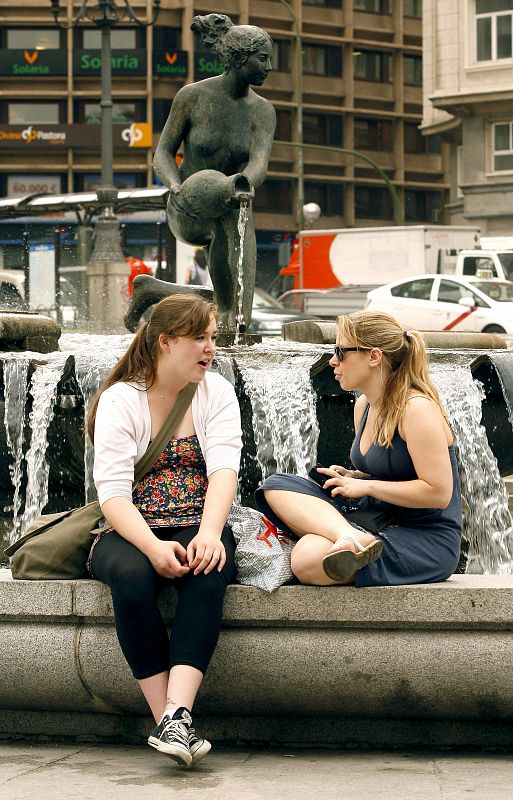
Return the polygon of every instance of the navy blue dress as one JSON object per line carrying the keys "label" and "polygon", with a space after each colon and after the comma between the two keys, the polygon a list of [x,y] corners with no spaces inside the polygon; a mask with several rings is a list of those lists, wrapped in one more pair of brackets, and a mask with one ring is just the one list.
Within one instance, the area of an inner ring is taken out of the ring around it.
{"label": "navy blue dress", "polygon": [[[355,504],[362,508],[380,508],[390,510],[395,522],[374,535],[383,542],[383,550],[380,558],[357,572],[355,576],[355,586],[397,585],[436,582],[445,580],[453,574],[459,562],[462,526],[460,483],[454,447],[449,446],[449,454],[452,468],[453,488],[451,500],[445,509],[425,508],[406,508],[383,502],[367,496],[358,501],[350,501],[352,508]],[[360,449],[360,439],[367,419],[369,407],[367,405],[351,449],[351,459],[355,468],[370,475],[374,480],[397,481],[413,480],[418,478],[405,442],[396,430],[390,448],[372,444],[364,456]],[[285,474],[277,474],[269,477],[255,493],[256,501],[261,511],[277,526],[288,532],[288,529],[272,510],[265,499],[264,490],[272,489],[290,491],[317,497],[331,504],[342,514],[348,510],[348,501],[338,496],[333,498],[313,481],[301,477]]]}

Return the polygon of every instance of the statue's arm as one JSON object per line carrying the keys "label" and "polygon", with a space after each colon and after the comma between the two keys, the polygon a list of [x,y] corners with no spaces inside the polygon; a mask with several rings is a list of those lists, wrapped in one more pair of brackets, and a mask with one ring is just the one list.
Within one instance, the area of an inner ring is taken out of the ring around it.
{"label": "statue's arm", "polygon": [[185,96],[179,91],[174,100],[167,120],[159,140],[153,161],[154,171],[163,183],[172,191],[178,191],[181,184],[180,174],[175,158],[180,146],[186,135],[189,120],[188,111],[188,104]]}
{"label": "statue's arm", "polygon": [[267,101],[263,106],[258,107],[255,111],[253,126],[253,133],[249,161],[242,173],[247,177],[252,186],[257,187],[263,183],[267,174],[268,165],[275,133],[276,123],[276,114],[273,105]]}

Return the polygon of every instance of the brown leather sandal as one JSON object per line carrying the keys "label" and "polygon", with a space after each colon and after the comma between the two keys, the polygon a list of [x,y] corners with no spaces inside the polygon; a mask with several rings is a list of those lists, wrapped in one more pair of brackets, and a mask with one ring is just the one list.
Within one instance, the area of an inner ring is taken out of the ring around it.
{"label": "brown leather sandal", "polygon": [[377,560],[381,555],[383,547],[383,542],[377,539],[366,546],[362,545],[358,539],[350,534],[346,534],[338,539],[336,544],[344,540],[351,540],[356,546],[359,552],[354,552],[350,550],[340,550],[329,553],[323,558],[322,564],[324,571],[332,580],[339,581],[346,581],[355,573],[363,567]]}

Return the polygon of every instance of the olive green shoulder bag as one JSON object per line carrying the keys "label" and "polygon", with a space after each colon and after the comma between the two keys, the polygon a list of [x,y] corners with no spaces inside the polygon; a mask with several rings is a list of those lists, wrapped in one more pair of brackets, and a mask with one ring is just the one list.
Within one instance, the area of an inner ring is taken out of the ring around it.
{"label": "olive green shoulder bag", "polygon": [[[28,580],[54,580],[87,578],[86,563],[92,542],[97,534],[103,529],[98,526],[103,517],[100,505],[97,500],[84,506],[67,511],[44,515],[37,518],[22,537],[5,549],[4,553],[11,558],[11,570],[14,578]],[[198,385],[190,382],[179,394],[175,403],[159,432],[135,467],[134,486],[140,482],[164,450],[183,418],[191,402]]]}

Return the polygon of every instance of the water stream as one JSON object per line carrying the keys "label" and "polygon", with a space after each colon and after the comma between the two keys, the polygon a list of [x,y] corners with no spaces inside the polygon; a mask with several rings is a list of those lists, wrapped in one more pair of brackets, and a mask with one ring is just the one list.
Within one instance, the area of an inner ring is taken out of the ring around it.
{"label": "water stream", "polygon": [[508,496],[504,482],[500,476],[496,460],[489,446],[485,429],[481,424],[481,402],[484,394],[481,384],[473,379],[468,367],[451,364],[431,364],[430,372],[449,416],[455,439],[462,493],[465,536],[469,543],[466,573],[489,574],[513,574],[513,522],[508,506]]}
{"label": "water stream", "polygon": [[292,354],[287,344],[282,350],[264,346],[241,349],[236,358],[253,410],[253,428],[257,452],[257,460],[264,478],[276,472],[289,472],[306,477],[310,468],[315,464],[319,431],[316,412],[316,397],[310,377],[311,366],[319,359],[319,351],[308,345],[296,345]]}
{"label": "water stream", "polygon": [[240,330],[244,323],[243,305],[244,299],[243,265],[245,232],[249,214],[250,198],[241,197],[239,216],[237,226],[239,237],[239,253],[237,267],[237,298],[237,312],[235,338],[235,346],[239,343]]}
{"label": "water stream", "polygon": [[8,450],[13,458],[13,463],[8,466],[14,490],[12,505],[5,507],[3,512],[12,515],[13,520],[12,541],[19,537],[21,527],[20,512],[22,500],[21,491],[21,485],[23,469],[23,447],[29,359],[23,356],[14,355],[4,359],[3,377],[4,381],[4,420]]}
{"label": "water stream", "polygon": [[[110,336],[96,336],[84,335],[78,336],[71,334],[60,337],[60,345],[62,350],[74,355],[75,361],[75,375],[84,399],[84,408],[88,409],[89,403],[107,374],[127,348],[134,335]],[[89,437],[85,434],[84,451],[85,497],[85,503],[98,499],[93,480],[93,449]]]}
{"label": "water stream", "polygon": [[[31,432],[30,446],[25,456],[27,475],[27,484],[25,494],[25,505],[19,531],[22,535],[38,515],[39,516],[48,499],[48,487],[49,465],[45,457],[48,444],[47,434],[48,428],[53,418],[57,393],[57,386],[62,376],[68,355],[64,353],[53,353],[46,363],[40,363],[34,371],[30,382],[29,391],[33,398],[32,409],[29,415],[29,424]],[[40,354],[32,354],[32,358],[41,358]],[[12,533],[10,541],[15,541]]]}

